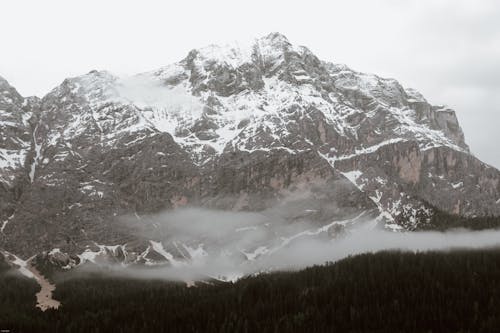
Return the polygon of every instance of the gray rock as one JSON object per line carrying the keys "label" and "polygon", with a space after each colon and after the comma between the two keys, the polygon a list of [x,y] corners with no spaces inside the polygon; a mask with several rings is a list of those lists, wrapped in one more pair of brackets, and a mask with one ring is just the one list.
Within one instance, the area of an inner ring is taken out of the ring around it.
{"label": "gray rock", "polygon": [[[160,260],[163,256],[152,249],[146,257],[139,255],[149,247],[149,240],[121,225],[120,216],[145,216],[186,206],[197,206],[215,209],[258,212],[280,211],[280,217],[290,222],[309,221],[322,225],[364,213],[390,228],[414,229],[421,223],[427,223],[435,207],[448,212],[467,216],[500,215],[500,172],[476,159],[469,151],[454,111],[441,106],[433,106],[415,90],[403,87],[395,80],[357,72],[343,65],[321,61],[307,48],[293,45],[282,35],[274,33],[257,40],[248,51],[237,48],[213,46],[192,51],[181,62],[124,81],[106,72],[95,71],[65,81],[41,99],[21,97],[4,79],[0,80],[0,221],[5,227],[0,237],[0,248],[28,256],[58,247],[66,254],[78,254],[99,244],[127,246],[102,255],[121,262]],[[67,257],[53,258],[62,265],[67,262]],[[130,82],[135,89],[125,89]]]}

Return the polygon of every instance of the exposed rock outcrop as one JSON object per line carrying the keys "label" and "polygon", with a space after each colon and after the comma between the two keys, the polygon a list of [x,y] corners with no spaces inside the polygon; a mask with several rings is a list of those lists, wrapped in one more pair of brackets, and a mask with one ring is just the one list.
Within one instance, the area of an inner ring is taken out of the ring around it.
{"label": "exposed rock outcrop", "polygon": [[152,256],[164,256],[144,239],[120,227],[120,217],[126,215],[142,216],[179,207],[198,206],[216,209],[260,212],[279,206],[287,212],[283,217],[290,221],[307,220],[320,224],[356,216],[363,212],[390,228],[412,230],[420,223],[426,223],[433,212],[430,206],[461,215],[500,215],[500,172],[471,156],[453,109],[429,104],[416,90],[404,88],[395,80],[357,72],[345,66],[322,61],[306,48],[291,44],[284,36],[274,33],[257,40],[249,48],[212,46],[191,51],[184,60],[155,71],[121,79],[107,72],[94,71],[65,81],[41,99],[21,97],[4,79],[0,82],[0,246],[16,253],[30,255],[59,248],[67,253],[78,253],[101,244],[127,244],[141,250],[128,256],[145,260]]}

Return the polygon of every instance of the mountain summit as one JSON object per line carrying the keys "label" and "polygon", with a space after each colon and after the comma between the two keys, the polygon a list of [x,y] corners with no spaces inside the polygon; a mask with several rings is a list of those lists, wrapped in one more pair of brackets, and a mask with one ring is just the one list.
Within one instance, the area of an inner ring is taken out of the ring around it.
{"label": "mountain summit", "polygon": [[[412,230],[428,222],[436,209],[464,216],[500,215],[500,172],[476,159],[470,152],[454,111],[446,107],[432,105],[417,91],[403,87],[398,81],[355,71],[346,66],[320,60],[306,47],[292,45],[282,34],[273,33],[257,40],[249,47],[213,45],[192,51],[180,61],[154,71],[122,78],[101,70],[66,80],[41,99],[21,97],[6,81],[0,79],[0,248],[27,256],[54,249],[79,256],[79,260],[112,248],[114,255],[136,260],[152,253],[166,261],[182,254],[165,255],[168,244],[159,244],[157,240],[132,233],[120,225],[122,216],[142,217],[164,210],[171,210],[184,206],[236,211],[265,212],[289,222],[314,221],[322,231],[329,231],[333,221],[347,221],[342,226],[369,219],[379,226],[395,230]],[[267,244],[254,244],[244,253],[253,253]]]}

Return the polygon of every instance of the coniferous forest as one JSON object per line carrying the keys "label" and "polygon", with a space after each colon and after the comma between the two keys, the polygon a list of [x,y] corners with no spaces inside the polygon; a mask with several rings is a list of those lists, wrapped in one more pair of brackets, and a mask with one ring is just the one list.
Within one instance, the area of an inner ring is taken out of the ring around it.
{"label": "coniferous forest", "polygon": [[260,275],[243,279],[235,283],[211,284],[202,283],[189,288],[184,284],[154,280],[150,281],[106,277],[96,274],[76,279],[67,279],[58,283],[54,296],[63,303],[59,310],[49,310],[43,313],[35,308],[36,283],[9,272],[7,264],[1,263],[0,294],[0,329],[18,332],[265,332],[500,332],[500,249],[483,249],[417,253],[403,252],[383,252],[359,255],[336,262],[310,268],[297,272],[284,272]]}
{"label": "coniferous forest", "polygon": [[419,224],[417,227],[417,231],[445,231],[453,229],[460,229],[460,228],[474,231],[481,230],[496,229],[500,228],[500,217],[490,216],[470,217],[466,217],[454,215],[435,208],[433,208],[433,215],[428,223]]}

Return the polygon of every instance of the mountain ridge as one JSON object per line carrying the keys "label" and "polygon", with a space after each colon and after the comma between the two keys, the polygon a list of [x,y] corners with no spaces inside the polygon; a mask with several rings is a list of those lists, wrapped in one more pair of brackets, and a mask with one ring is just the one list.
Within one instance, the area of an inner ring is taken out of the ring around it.
{"label": "mountain ridge", "polygon": [[[190,51],[183,61],[123,79],[105,71],[92,71],[84,75],[67,79],[42,98],[24,98],[3,80],[0,98],[0,139],[1,197],[0,216],[2,231],[0,246],[12,252],[30,255],[60,247],[68,253],[105,250],[95,244],[129,244],[129,252],[154,251],[150,241],[115,228],[119,216],[134,215],[140,216],[185,206],[225,210],[262,212],[278,207],[292,210],[284,219],[315,221],[321,225],[354,217],[365,211],[379,224],[393,230],[413,230],[429,221],[433,213],[430,204],[444,211],[466,216],[500,215],[500,172],[471,155],[454,111],[444,106],[432,106],[417,90],[404,88],[398,81],[354,71],[345,66],[319,60],[309,49],[291,44],[282,34],[273,33],[259,39],[248,49],[213,46]],[[41,240],[35,245],[25,239],[25,233]],[[136,250],[129,243],[141,243]],[[316,212],[303,215],[307,209]]]}

